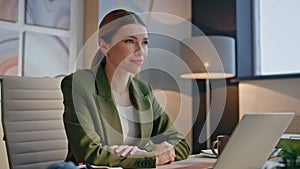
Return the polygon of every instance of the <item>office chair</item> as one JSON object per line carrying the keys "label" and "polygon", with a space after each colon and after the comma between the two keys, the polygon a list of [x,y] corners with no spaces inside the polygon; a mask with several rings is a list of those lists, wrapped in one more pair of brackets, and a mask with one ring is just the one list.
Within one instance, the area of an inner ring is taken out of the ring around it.
{"label": "office chair", "polygon": [[67,141],[62,120],[63,108],[63,98],[60,89],[60,83],[62,78],[34,77],[20,77],[4,76],[2,80],[2,122],[6,147],[8,155],[9,165],[11,169],[44,169],[51,164],[65,159],[67,152]]}

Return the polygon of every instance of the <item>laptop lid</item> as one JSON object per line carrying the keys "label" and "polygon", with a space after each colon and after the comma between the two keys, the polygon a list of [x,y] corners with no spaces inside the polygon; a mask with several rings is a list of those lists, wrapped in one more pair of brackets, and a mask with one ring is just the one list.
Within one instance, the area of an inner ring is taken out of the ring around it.
{"label": "laptop lid", "polygon": [[285,112],[275,113],[272,112],[268,113],[257,113],[245,114],[242,118],[240,122],[231,135],[230,138],[221,154],[218,159],[213,169],[258,169],[262,168],[272,151],[278,142],[281,136],[283,135],[291,121],[295,114],[290,112]]}

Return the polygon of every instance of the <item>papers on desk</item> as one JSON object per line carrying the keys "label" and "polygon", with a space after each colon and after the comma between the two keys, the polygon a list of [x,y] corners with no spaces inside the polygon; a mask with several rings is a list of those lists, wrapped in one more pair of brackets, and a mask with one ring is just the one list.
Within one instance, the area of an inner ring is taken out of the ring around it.
{"label": "papers on desk", "polygon": [[77,167],[80,169],[122,169],[122,167],[113,167],[101,166],[89,165],[83,164],[81,164]]}
{"label": "papers on desk", "polygon": [[283,135],[282,135],[281,139],[287,139],[296,140],[300,140],[300,134],[285,134]]}
{"label": "papers on desk", "polygon": [[278,160],[276,161],[269,160],[268,162],[267,160],[263,167],[263,169],[275,169],[277,167],[284,167],[284,164],[278,162]]}
{"label": "papers on desk", "polygon": [[[201,152],[195,156],[198,157],[203,157],[212,158],[216,158],[218,157],[214,154],[213,153],[211,149],[207,149],[205,150],[201,150]],[[274,149],[270,155],[269,159],[276,157],[277,157],[282,149],[280,148],[274,148]],[[219,150],[215,149],[216,152]]]}
{"label": "papers on desk", "polygon": [[[205,157],[212,158],[216,158],[218,157],[214,154],[213,153],[211,149],[207,149],[205,150],[201,150],[201,152],[197,155],[195,156],[200,157]],[[217,153],[217,149],[215,149],[216,151]]]}

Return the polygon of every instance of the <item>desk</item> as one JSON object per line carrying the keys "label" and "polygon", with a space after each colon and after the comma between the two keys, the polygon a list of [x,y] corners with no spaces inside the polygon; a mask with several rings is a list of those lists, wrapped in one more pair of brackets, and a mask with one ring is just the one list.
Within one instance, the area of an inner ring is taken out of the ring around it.
{"label": "desk", "polygon": [[174,168],[183,169],[194,169],[201,167],[199,166],[195,166],[198,165],[209,166],[213,166],[217,159],[213,158],[206,158],[198,157],[195,155],[190,155],[188,159],[180,161],[175,162],[171,164],[167,165],[159,166],[155,168],[160,169],[170,169]]}
{"label": "desk", "polygon": [[[213,165],[217,160],[216,158],[211,158],[199,157],[199,155],[190,155],[187,160],[178,161],[168,165],[158,166],[155,168],[158,169],[196,169],[208,167],[207,169],[211,168]],[[266,161],[265,165],[261,168],[268,169],[270,169],[275,167],[279,165],[278,164],[279,159],[278,158],[274,158],[276,159]]]}

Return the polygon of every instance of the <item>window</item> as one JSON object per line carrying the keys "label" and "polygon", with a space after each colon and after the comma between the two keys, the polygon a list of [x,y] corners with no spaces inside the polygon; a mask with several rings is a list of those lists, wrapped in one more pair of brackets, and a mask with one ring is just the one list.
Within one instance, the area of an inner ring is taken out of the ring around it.
{"label": "window", "polygon": [[255,43],[256,75],[267,75],[290,74],[300,74],[300,52],[299,48],[300,40],[300,21],[299,17],[300,15],[300,11],[298,8],[300,5],[300,0],[254,0],[254,13]]}
{"label": "window", "polygon": [[78,53],[80,52],[82,44],[83,28],[83,0],[78,0],[74,1],[68,0],[2,0],[0,4],[0,75],[36,76],[55,76],[68,74],[74,70],[74,66],[82,61],[77,60]]}

